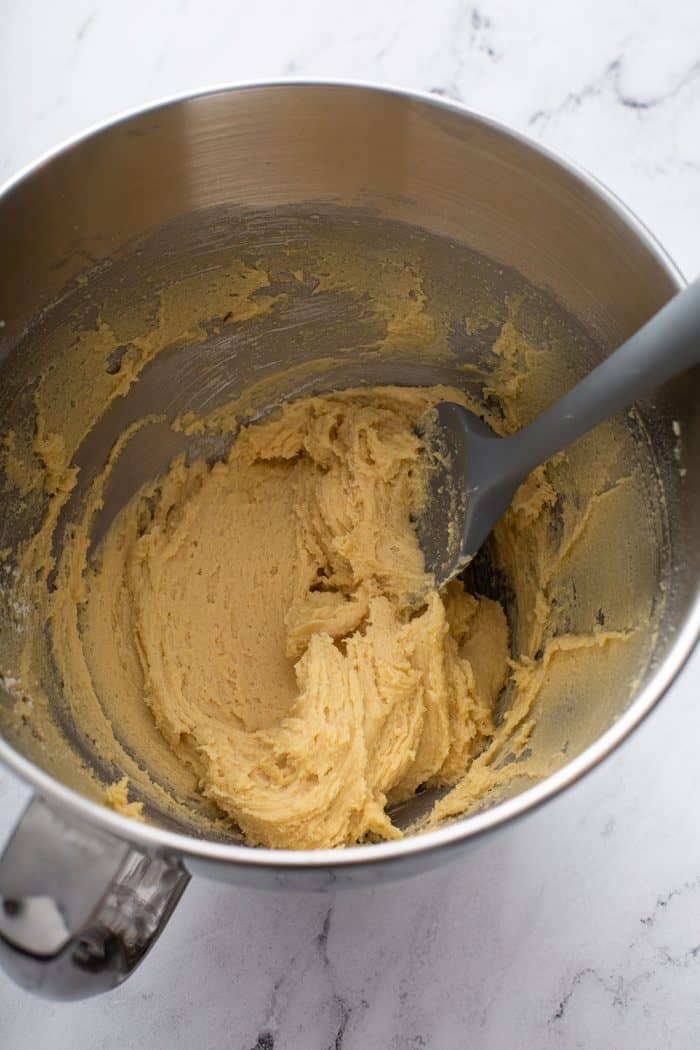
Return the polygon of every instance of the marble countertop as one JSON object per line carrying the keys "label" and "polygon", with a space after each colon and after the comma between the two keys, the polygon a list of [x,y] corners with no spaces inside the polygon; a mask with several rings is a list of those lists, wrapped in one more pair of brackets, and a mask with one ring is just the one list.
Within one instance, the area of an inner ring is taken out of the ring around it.
{"label": "marble countertop", "polygon": [[[406,883],[320,895],[262,894],[194,880],[154,952],[130,981],[111,995],[76,1005],[35,1000],[0,977],[0,1044],[10,1050],[49,1044],[53,1050],[166,1050],[421,1050],[536,1048],[695,1049],[700,1035],[700,766],[698,758],[700,654],[696,654],[661,705],[623,748],[574,789],[476,854],[468,864],[454,863]],[[222,82],[310,75],[389,82],[457,98],[570,155],[600,177],[650,226],[689,278],[700,273],[700,8],[695,0],[554,0],[461,2],[457,0],[268,1],[257,6],[230,0],[120,0],[3,0],[0,4],[0,181],[88,124],[167,95]],[[15,778],[0,770],[0,843],[9,832],[29,792]]]}

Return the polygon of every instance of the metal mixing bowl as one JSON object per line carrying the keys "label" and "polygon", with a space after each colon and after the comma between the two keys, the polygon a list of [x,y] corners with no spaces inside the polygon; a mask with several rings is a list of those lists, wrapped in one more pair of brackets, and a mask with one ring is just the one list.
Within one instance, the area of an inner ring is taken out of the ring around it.
{"label": "metal mixing bowl", "polygon": [[[33,347],[65,326],[143,299],[149,282],[159,287],[205,271],[232,250],[252,258],[290,240],[313,240],[319,225],[388,253],[419,242],[437,286],[458,299],[475,273],[501,291],[533,285],[570,328],[584,370],[646,321],[683,284],[680,274],[646,230],[612,195],[586,174],[508,129],[446,101],[394,90],[338,84],[289,83],[228,88],[167,102],[87,133],[20,174],[0,192],[2,234],[0,432],[13,422],[22,385],[30,382]],[[653,583],[664,592],[663,608],[634,696],[602,690],[589,729],[562,768],[541,783],[445,827],[398,841],[311,852],[261,850],[199,834],[184,821],[137,823],[106,809],[59,772],[58,759],[0,717],[0,758],[37,790],[0,863],[0,943],[5,966],[18,980],[51,996],[79,996],[110,987],[133,970],[166,921],[191,873],[258,886],[313,888],[415,873],[471,845],[486,834],[506,833],[510,822],[561,791],[612,752],[666,691],[696,642],[699,623],[697,537],[700,504],[694,462],[700,451],[696,405],[700,376],[695,372],[665,387],[640,410],[653,484],[664,498]],[[430,382],[455,379],[450,367],[409,355],[379,364],[357,353],[334,363],[332,350],[362,343],[364,317],[351,298],[301,301],[282,329],[238,333],[234,342],[213,329],[195,358],[175,353],[160,358],[80,453],[81,478],[100,468],[113,437],[137,415],[166,406],[171,414],[212,405],[280,367],[329,358],[303,385],[306,390],[361,381]],[[118,505],[174,453],[170,438],[160,434],[129,467],[112,499]],[[32,530],[8,509],[0,548],[20,528]],[[456,349],[477,359],[485,348],[466,336]],[[677,426],[683,435],[684,478],[678,472]],[[66,727],[66,747],[79,750],[78,732]],[[16,701],[3,690],[4,711]]]}

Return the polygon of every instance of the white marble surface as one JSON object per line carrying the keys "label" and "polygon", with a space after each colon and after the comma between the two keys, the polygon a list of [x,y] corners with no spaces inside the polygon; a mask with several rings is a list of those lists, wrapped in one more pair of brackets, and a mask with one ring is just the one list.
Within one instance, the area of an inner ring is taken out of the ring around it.
{"label": "white marble surface", "polygon": [[[574,790],[482,851],[468,864],[453,864],[412,882],[331,896],[263,894],[194,881],[155,951],[128,984],[109,996],[83,1004],[51,1004],[32,999],[0,977],[0,1046],[15,1050],[49,1044],[53,1050],[161,1050],[340,1050],[500,1048],[696,1048],[700,1035],[700,767],[698,763],[700,655],[695,657],[662,705],[622,750]],[[110,0],[0,0],[0,179],[84,126],[159,97],[209,84],[294,75],[379,80],[445,93],[508,122],[583,163],[629,203],[661,239],[689,278],[700,273],[700,8],[696,0],[529,0],[485,0],[479,6],[454,0],[269,1],[265,3]],[[28,792],[13,778],[0,771],[0,841],[8,833]]]}

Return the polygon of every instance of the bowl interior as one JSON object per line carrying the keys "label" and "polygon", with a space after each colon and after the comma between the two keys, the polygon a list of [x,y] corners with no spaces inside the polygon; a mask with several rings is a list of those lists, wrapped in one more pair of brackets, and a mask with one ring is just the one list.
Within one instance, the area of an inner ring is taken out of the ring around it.
{"label": "bowl interior", "polygon": [[[507,324],[517,329],[517,423],[532,418],[664,302],[675,288],[674,275],[626,216],[592,186],[524,143],[452,108],[367,89],[303,86],[262,88],[204,96],[135,117],[82,142],[35,172],[0,199],[0,216],[15,255],[2,280],[5,291],[0,422],[3,501],[0,730],[11,745],[55,777],[92,798],[125,770],[152,823],[199,836],[236,837],[178,769],[145,708],[114,726],[105,697],[87,717],[66,694],[51,654],[50,628],[22,604],[26,545],[42,533],[55,559],[98,483],[104,499],[91,527],[94,545],[129,497],[179,453],[216,459],[231,439],[220,433],[189,433],[177,421],[209,413],[243,396],[243,417],[254,420],[281,399],[334,388],[381,384],[457,386],[497,413],[500,361],[492,348]],[[550,586],[553,636],[588,637],[600,629],[625,635],[625,644],[578,655],[575,673],[565,656],[548,665],[529,754],[541,775],[567,764],[614,724],[667,659],[695,600],[697,500],[690,465],[699,436],[692,412],[695,373],[581,441],[552,472],[561,501],[577,510],[568,533],[561,507],[551,513],[551,540],[568,546]],[[469,586],[503,601],[510,621],[514,658],[543,659],[524,643],[529,610],[517,599],[507,552],[495,541],[470,571]],[[37,457],[37,438],[59,438],[61,469],[77,469],[76,487],[62,495],[50,457]],[[407,826],[433,798],[424,792],[395,815]],[[529,771],[483,803],[489,806],[533,783]],[[33,637],[31,668],[24,662],[28,634]],[[56,583],[50,571],[41,583],[49,591]],[[149,741],[147,758],[134,741]]]}

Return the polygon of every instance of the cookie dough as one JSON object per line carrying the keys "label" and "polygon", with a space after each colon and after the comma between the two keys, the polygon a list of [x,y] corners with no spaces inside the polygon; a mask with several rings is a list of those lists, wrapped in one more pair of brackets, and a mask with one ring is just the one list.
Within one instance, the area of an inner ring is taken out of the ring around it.
{"label": "cookie dough", "polygon": [[125,672],[120,688],[141,696],[177,757],[196,772],[200,789],[242,829],[250,843],[289,848],[334,847],[372,837],[397,837],[386,806],[409,798],[422,783],[455,785],[493,733],[492,710],[508,673],[508,629],[501,605],[469,595],[458,581],[439,594],[426,576],[412,521],[424,495],[421,443],[414,426],[436,395],[424,390],[376,390],[305,399],[283,407],[276,417],[243,430],[225,460],[209,466],[178,459],[163,478],[139,492],[110,528],[88,579],[81,640],[93,679],[99,682],[108,651],[118,650]]}
{"label": "cookie dough", "polygon": [[282,241],[254,216],[248,232],[258,246],[239,258],[227,242],[207,249],[176,281],[159,238],[150,255],[77,286],[60,310],[27,333],[0,385],[0,699],[0,732],[28,759],[70,788],[129,817],[209,840],[305,847],[351,843],[420,832],[511,798],[566,765],[610,727],[646,671],[663,605],[657,584],[664,540],[662,495],[641,424],[628,417],[604,424],[528,479],[492,536],[488,573],[473,573],[474,595],[455,584],[438,594],[426,587],[410,521],[422,490],[415,421],[437,399],[461,400],[502,434],[521,428],[577,379],[594,346],[552,300],[468,249],[396,226],[338,224],[306,220]]}

